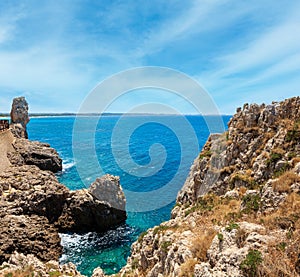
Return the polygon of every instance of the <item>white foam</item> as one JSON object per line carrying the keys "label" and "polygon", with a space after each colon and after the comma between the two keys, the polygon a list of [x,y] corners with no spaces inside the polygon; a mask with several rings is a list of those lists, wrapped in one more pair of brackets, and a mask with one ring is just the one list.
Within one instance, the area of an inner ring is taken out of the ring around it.
{"label": "white foam", "polygon": [[71,168],[75,166],[76,163],[73,161],[71,162],[69,162],[63,163],[62,167],[63,165],[63,171],[67,171],[66,170]]}

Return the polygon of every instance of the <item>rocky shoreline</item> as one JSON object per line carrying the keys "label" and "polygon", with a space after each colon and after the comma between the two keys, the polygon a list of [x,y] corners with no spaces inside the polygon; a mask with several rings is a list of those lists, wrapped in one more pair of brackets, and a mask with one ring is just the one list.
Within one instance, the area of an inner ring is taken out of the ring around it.
{"label": "rocky shoreline", "polygon": [[[143,233],[133,245],[126,266],[116,276],[144,276],[149,277],[182,276],[186,277],[235,276],[300,276],[300,96],[269,105],[245,104],[243,108],[239,108],[229,123],[228,131],[223,134],[211,135],[201,152],[192,165],[189,176],[178,195],[176,204],[172,211],[172,219]],[[53,276],[54,272],[59,276],[81,276],[72,264],[60,266],[55,262],[45,262],[48,258],[38,256],[39,259],[16,249],[23,254],[14,253],[0,268],[0,275],[15,272],[29,272],[37,276]],[[29,215],[17,214],[20,207],[12,205],[12,218],[8,220],[3,212],[0,219],[15,226],[27,224]],[[53,174],[48,171],[42,171],[36,166],[21,165],[20,168],[29,166],[33,177],[36,171],[43,175],[50,174],[46,179],[54,183]],[[55,218],[50,219],[55,223],[53,228],[61,228],[58,220],[62,213],[57,210]],[[97,268],[92,276],[105,277],[101,268]],[[47,242],[55,245],[57,241],[55,236],[47,238]],[[57,183],[58,195],[67,194]],[[24,236],[25,242],[33,234],[29,233]],[[5,190],[0,193],[10,199]],[[42,216],[49,222],[46,211]],[[20,187],[12,188],[20,191]],[[16,216],[22,217],[15,221]],[[7,205],[11,203],[7,199]]]}
{"label": "rocky shoreline", "polygon": [[[27,136],[26,125],[29,121],[28,114],[28,106],[25,98],[13,100],[11,129],[6,131],[0,139],[11,146],[1,150],[7,155],[8,161],[0,172],[0,265],[0,277],[10,273],[11,265],[16,271],[24,269],[24,264],[30,268],[43,264],[45,270],[49,263],[58,270],[71,273],[80,276],[74,265],[60,266],[56,262],[62,254],[59,233],[70,232],[88,232],[92,231],[101,232],[114,228],[126,221],[125,197],[120,184],[119,178],[111,175],[106,175],[99,178],[87,189],[71,191],[59,182],[54,174],[62,169],[62,161],[57,152],[47,144],[38,142],[28,141]],[[35,276],[49,276],[50,273],[39,273]]]}

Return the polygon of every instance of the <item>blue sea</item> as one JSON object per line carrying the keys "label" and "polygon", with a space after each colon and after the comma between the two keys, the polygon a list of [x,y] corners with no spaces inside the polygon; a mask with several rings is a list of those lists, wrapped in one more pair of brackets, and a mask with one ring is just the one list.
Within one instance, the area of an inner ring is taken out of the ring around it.
{"label": "blue sea", "polygon": [[170,218],[170,211],[174,205],[177,192],[183,184],[189,172],[189,168],[205,143],[210,133],[219,132],[227,126],[230,116],[217,117],[158,115],[130,115],[126,116],[114,115],[107,115],[100,118],[96,117],[49,117],[31,118],[28,128],[29,139],[47,142],[58,151],[63,160],[63,171],[57,174],[58,180],[72,190],[85,188],[101,175],[107,173],[120,176],[120,182],[125,192],[127,198],[127,209],[128,217],[126,223],[112,230],[100,234],[96,233],[78,234],[61,234],[62,244],[64,248],[60,263],[73,262],[81,273],[90,276],[95,267],[100,266],[108,274],[116,273],[124,266],[129,255],[131,245],[138,237],[140,233]]}

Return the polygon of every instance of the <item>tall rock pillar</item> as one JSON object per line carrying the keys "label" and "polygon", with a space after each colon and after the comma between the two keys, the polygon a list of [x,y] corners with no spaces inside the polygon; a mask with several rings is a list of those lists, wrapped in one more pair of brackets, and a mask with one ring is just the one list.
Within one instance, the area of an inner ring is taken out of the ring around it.
{"label": "tall rock pillar", "polygon": [[28,110],[28,104],[25,98],[26,97],[19,97],[13,99],[12,107],[10,115],[11,117],[11,130],[15,137],[20,138],[26,138],[27,140],[28,136],[26,126],[29,121]]}

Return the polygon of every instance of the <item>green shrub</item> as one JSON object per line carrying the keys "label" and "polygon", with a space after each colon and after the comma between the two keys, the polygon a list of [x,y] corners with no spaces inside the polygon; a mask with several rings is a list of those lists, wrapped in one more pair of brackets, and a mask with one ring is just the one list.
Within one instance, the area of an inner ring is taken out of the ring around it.
{"label": "green shrub", "polygon": [[259,195],[247,195],[243,197],[243,204],[245,205],[245,209],[242,211],[245,213],[249,213],[253,211],[256,212],[260,209],[260,205],[261,199]]}
{"label": "green shrub", "polygon": [[142,232],[138,238],[138,242],[141,243],[144,237],[147,233],[147,231],[143,231],[145,232]]}
{"label": "green shrub", "polygon": [[285,251],[286,247],[287,247],[287,243],[286,242],[282,242],[280,243],[275,247],[279,250],[284,251]]}
{"label": "green shrub", "polygon": [[263,261],[261,252],[257,250],[254,250],[250,249],[246,257],[242,262],[240,266],[241,269],[246,276],[252,277],[256,277],[257,275],[257,269],[258,267],[262,262]]}
{"label": "green shrub", "polygon": [[282,154],[277,152],[271,152],[270,157],[266,162],[267,165],[273,164],[280,160],[282,158]]}
{"label": "green shrub", "polygon": [[229,232],[230,232],[234,229],[239,229],[240,228],[238,224],[233,222],[231,223],[227,226],[226,226],[225,230]]}
{"label": "green shrub", "polygon": [[218,233],[217,236],[219,241],[222,242],[224,239],[224,237],[222,233]]}
{"label": "green shrub", "polygon": [[169,229],[169,227],[164,225],[162,225],[155,227],[155,229],[153,231],[154,236],[155,235],[160,232],[162,232],[168,229]]}
{"label": "green shrub", "polygon": [[161,248],[163,252],[167,253],[170,245],[172,245],[172,242],[168,241],[163,241],[161,244]]}

